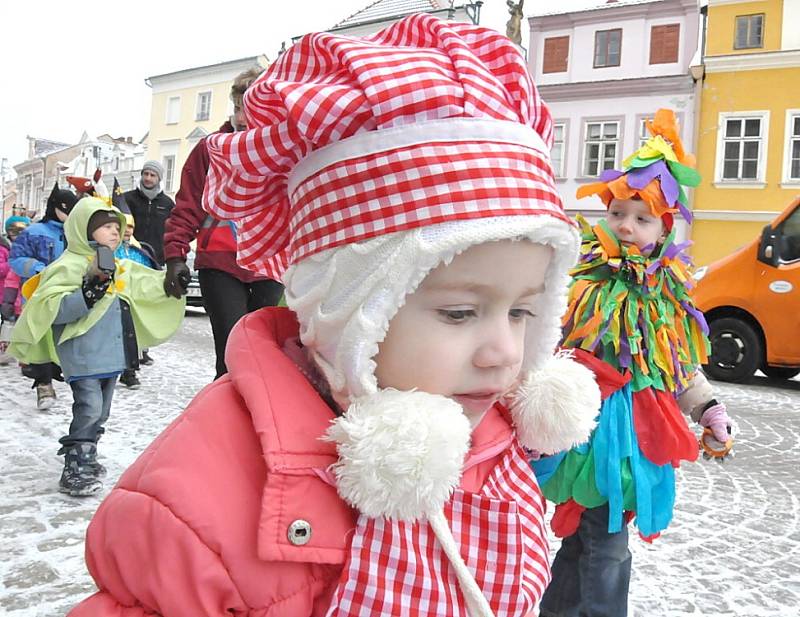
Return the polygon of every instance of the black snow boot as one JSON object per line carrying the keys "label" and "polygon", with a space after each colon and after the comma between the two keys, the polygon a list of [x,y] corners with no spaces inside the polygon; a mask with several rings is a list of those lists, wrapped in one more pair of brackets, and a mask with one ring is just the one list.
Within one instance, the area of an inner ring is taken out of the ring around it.
{"label": "black snow boot", "polygon": [[74,496],[84,496],[93,494],[103,488],[102,482],[98,479],[96,455],[96,444],[89,442],[82,442],[69,447],[65,451],[65,463],[59,486],[61,492]]}

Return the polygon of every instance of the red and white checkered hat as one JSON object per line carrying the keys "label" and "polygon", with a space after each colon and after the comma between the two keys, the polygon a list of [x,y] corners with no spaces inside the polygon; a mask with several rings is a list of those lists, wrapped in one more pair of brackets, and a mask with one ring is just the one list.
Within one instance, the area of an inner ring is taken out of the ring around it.
{"label": "red and white checkered hat", "polygon": [[238,221],[239,264],[279,279],[289,264],[330,248],[393,232],[454,220],[544,213],[566,221],[548,158],[553,133],[550,113],[540,98],[517,48],[505,37],[492,30],[466,24],[446,22],[425,14],[410,16],[369,38],[359,39],[324,33],[307,35],[285,53],[245,92],[244,105],[250,131],[209,137],[210,166],[204,205],[216,217]]}

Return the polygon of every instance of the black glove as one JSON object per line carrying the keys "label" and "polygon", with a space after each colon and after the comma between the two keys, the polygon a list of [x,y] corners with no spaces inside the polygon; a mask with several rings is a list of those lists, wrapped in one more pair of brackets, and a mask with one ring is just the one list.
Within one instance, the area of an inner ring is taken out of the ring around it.
{"label": "black glove", "polygon": [[15,318],[15,313],[14,306],[16,302],[18,291],[16,288],[8,287],[3,290],[2,299],[0,302],[0,315],[4,321],[13,321]]}
{"label": "black glove", "polygon": [[82,292],[87,308],[91,309],[97,301],[98,301],[103,297],[112,281],[111,277],[103,278],[94,276],[92,277],[85,277],[82,286]]}
{"label": "black glove", "polygon": [[166,265],[166,274],[164,282],[164,290],[167,295],[179,299],[187,293],[188,286],[191,280],[191,274],[189,269],[184,260],[177,258],[172,258],[167,260]]}
{"label": "black glove", "polygon": [[14,303],[5,303],[5,302],[0,305],[0,317],[5,321],[14,321],[15,317]]}

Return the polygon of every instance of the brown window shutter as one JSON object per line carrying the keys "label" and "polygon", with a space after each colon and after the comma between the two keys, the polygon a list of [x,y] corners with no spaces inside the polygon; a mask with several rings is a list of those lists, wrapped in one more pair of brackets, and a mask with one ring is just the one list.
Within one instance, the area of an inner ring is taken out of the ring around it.
{"label": "brown window shutter", "polygon": [[656,64],[677,62],[679,51],[680,24],[667,24],[667,25],[653,26],[651,29],[650,54],[650,64]]}
{"label": "brown window shutter", "polygon": [[545,39],[544,44],[543,64],[542,73],[549,73],[566,72],[568,64],[569,36],[563,36],[559,37],[553,37]]}

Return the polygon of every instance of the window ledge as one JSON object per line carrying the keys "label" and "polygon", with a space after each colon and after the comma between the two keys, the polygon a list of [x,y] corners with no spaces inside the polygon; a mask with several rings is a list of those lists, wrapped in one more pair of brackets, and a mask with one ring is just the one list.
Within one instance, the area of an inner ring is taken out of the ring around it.
{"label": "window ledge", "polygon": [[562,184],[567,182],[568,178],[561,176],[554,176],[554,181],[558,184]]}
{"label": "window ledge", "polygon": [[800,180],[784,180],[780,185],[781,188],[788,189],[800,189]]}
{"label": "window ledge", "polygon": [[758,182],[760,181],[751,182],[718,181],[713,184],[715,188],[724,189],[762,189],[766,188],[767,184],[766,182]]}
{"label": "window ledge", "polygon": [[574,179],[576,183],[585,184],[596,182],[601,182],[600,176],[591,176],[587,177],[585,176],[581,176]]}

